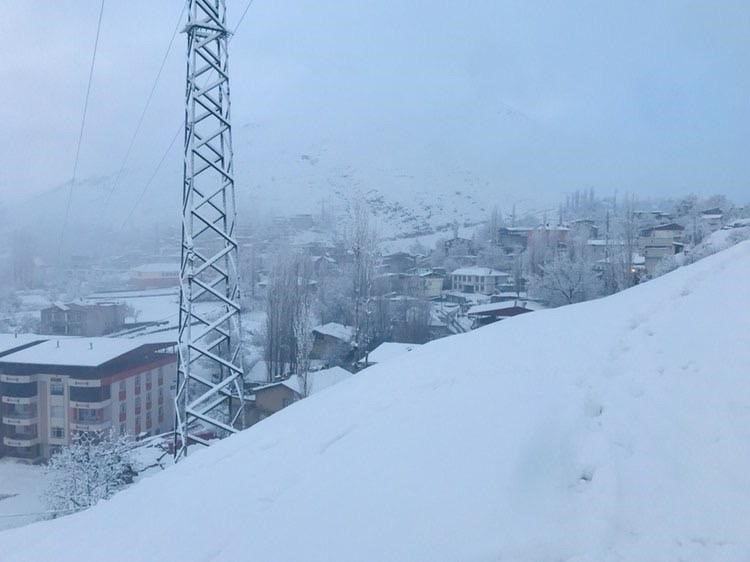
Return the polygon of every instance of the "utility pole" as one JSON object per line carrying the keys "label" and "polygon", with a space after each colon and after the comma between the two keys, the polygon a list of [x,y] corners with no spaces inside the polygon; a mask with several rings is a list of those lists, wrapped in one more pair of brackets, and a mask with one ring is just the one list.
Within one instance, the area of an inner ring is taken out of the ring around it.
{"label": "utility pole", "polygon": [[212,437],[223,437],[242,428],[244,413],[241,343],[238,245],[235,236],[235,196],[231,130],[227,45],[229,33],[227,29],[225,0],[190,0],[185,31],[187,38],[187,62],[185,116],[179,328],[178,337],[178,373],[175,428],[175,460],[186,457],[190,443],[207,444]]}

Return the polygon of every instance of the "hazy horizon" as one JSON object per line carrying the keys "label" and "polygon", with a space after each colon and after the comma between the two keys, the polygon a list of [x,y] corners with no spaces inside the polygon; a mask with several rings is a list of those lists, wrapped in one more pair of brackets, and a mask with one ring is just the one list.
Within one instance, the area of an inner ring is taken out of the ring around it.
{"label": "hazy horizon", "polygon": [[[461,8],[446,2],[382,2],[356,6],[337,2],[272,3],[255,0],[230,46],[230,60],[238,190],[262,201],[266,186],[294,201],[307,183],[330,184],[333,176],[356,176],[357,186],[393,195],[407,189],[444,191],[466,185],[501,203],[524,197],[547,202],[576,189],[595,188],[599,193],[632,192],[651,197],[722,193],[742,203],[747,199],[750,166],[745,154],[750,138],[750,65],[743,53],[750,51],[750,5],[741,1],[722,3],[721,7],[681,3],[553,3],[543,8],[520,2],[475,2]],[[68,3],[30,2],[10,5],[0,26],[7,38],[0,66],[13,88],[6,88],[3,119],[7,131],[0,146],[7,159],[0,177],[0,191],[8,202],[69,182],[100,2]],[[77,179],[115,175],[120,165],[183,3],[106,3],[100,41]],[[132,198],[140,191],[183,119],[185,35],[178,33],[127,167],[129,178],[117,188]],[[180,189],[181,159],[178,139],[151,189],[165,189],[175,198]],[[229,3],[229,23],[235,24],[246,2]],[[298,166],[301,154],[319,161],[318,171]]]}

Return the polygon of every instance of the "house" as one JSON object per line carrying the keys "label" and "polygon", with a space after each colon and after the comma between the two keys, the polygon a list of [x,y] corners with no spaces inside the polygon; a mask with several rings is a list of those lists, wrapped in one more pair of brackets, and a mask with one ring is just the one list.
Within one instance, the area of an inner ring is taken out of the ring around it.
{"label": "house", "polygon": [[470,308],[467,313],[468,317],[473,320],[474,327],[478,327],[519,315],[543,309],[544,307],[538,303],[532,301],[515,300],[476,305]]}
{"label": "house", "polygon": [[351,377],[352,373],[338,366],[308,373],[306,380],[297,375],[293,375],[283,380],[261,385],[254,388],[246,406],[245,425],[247,427],[275,413],[302,398],[304,394],[310,396],[320,392]]}
{"label": "house", "polygon": [[528,244],[529,234],[533,231],[532,227],[499,227],[497,237],[498,243],[507,253],[518,254],[525,250]]}
{"label": "house", "polygon": [[653,274],[658,264],[666,257],[681,252],[683,248],[682,236],[685,229],[683,226],[676,223],[667,223],[641,230],[639,242],[642,254],[645,258],[645,268],[648,274]]}
{"label": "house", "polygon": [[415,268],[417,264],[417,257],[406,252],[397,252],[385,256],[382,258],[381,271],[384,273],[405,273]]}
{"label": "house", "polygon": [[443,241],[442,244],[443,250],[446,256],[452,257],[475,256],[476,252],[474,241],[470,239],[454,236],[453,238]]}
{"label": "house", "polygon": [[594,220],[590,219],[578,219],[570,222],[569,226],[574,237],[585,240],[594,239],[598,238],[599,229]]}
{"label": "house", "polygon": [[490,295],[496,291],[509,280],[511,274],[490,268],[474,266],[456,269],[451,274],[451,284],[452,290],[467,293],[481,293],[486,295]]}
{"label": "house", "polygon": [[125,322],[126,312],[126,305],[115,303],[73,303],[56,303],[40,311],[41,320],[40,327],[40,332],[45,335],[96,336],[102,336],[122,329]]}
{"label": "house", "polygon": [[30,461],[47,459],[56,451],[69,444],[78,432],[105,431],[113,430],[117,434],[137,437],[146,434],[154,435],[168,431],[173,427],[176,368],[176,356],[172,350],[175,342],[144,343],[136,339],[114,338],[73,338],[47,339],[42,336],[12,348],[12,336],[2,335],[0,341],[0,393],[2,447],[0,454]]}
{"label": "house", "polygon": [[422,297],[429,299],[436,299],[441,297],[444,288],[445,278],[445,274],[433,269],[419,274],[419,276],[422,281]]}
{"label": "house", "polygon": [[702,211],[700,216],[702,225],[710,232],[713,232],[722,228],[724,214],[721,208],[716,207]]}
{"label": "house", "polygon": [[331,322],[326,324],[313,328],[313,346],[310,355],[311,359],[317,359],[333,365],[345,363],[352,353],[355,333],[353,326],[346,326],[335,322]]}
{"label": "house", "polygon": [[180,271],[180,264],[170,262],[166,263],[155,263],[143,264],[130,270],[131,284],[138,289],[150,289],[172,287],[179,285]]}

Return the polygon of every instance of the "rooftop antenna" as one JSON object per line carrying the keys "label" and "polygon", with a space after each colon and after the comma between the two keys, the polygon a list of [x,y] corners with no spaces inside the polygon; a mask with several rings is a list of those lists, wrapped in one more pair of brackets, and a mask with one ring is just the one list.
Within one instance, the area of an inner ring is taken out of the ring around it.
{"label": "rooftop antenna", "polygon": [[243,370],[240,349],[240,298],[238,280],[238,247],[235,235],[235,197],[231,129],[227,48],[229,33],[227,29],[225,0],[189,0],[187,23],[184,31],[187,35],[187,60],[185,112],[179,328],[178,335],[178,373],[175,427],[175,460],[186,456],[190,444],[208,445],[211,438],[226,436],[243,428]]}

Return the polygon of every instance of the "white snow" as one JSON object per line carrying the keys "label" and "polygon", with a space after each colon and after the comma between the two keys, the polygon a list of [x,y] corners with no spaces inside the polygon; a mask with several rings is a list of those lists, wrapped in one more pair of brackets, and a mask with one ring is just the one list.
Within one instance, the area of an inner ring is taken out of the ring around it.
{"label": "white snow", "polygon": [[107,560],[214,561],[256,559],[265,561],[522,561],[533,562],[672,561],[742,561],[750,559],[750,347],[746,344],[750,326],[750,242],[744,243],[612,297],[522,316],[458,336],[442,339],[364,371],[318,395],[296,403],[240,434],[215,444],[86,512],[0,533],[2,561],[80,561],[81,551],[107,553]]}
{"label": "white snow", "polygon": [[379,364],[398,356],[411,351],[420,347],[420,344],[389,342],[384,342],[377,347],[368,354],[367,359],[368,363],[374,364],[377,363]]}
{"label": "white snow", "polygon": [[[330,368],[314,371],[308,373],[308,391],[309,395],[316,394],[347,379],[353,374],[338,366],[335,366]],[[256,388],[256,390],[260,390],[276,384],[283,384],[300,395],[303,384],[299,376],[293,374],[292,376],[278,383],[273,383]]]}
{"label": "white snow", "polygon": [[14,334],[0,333],[0,354],[6,354],[20,347],[34,343],[44,341],[47,337],[34,334]]}
{"label": "white snow", "polygon": [[533,301],[529,301],[518,299],[518,300],[481,304],[470,307],[467,312],[468,315],[478,314],[497,311],[519,307],[527,309],[531,311],[535,311],[545,309],[542,305]]}
{"label": "white snow", "polygon": [[[46,508],[41,497],[41,493],[46,483],[46,477],[42,467],[22,463],[12,459],[0,459],[0,530],[6,529],[30,523],[43,518]],[[0,539],[0,560],[4,560],[4,550]]]}

